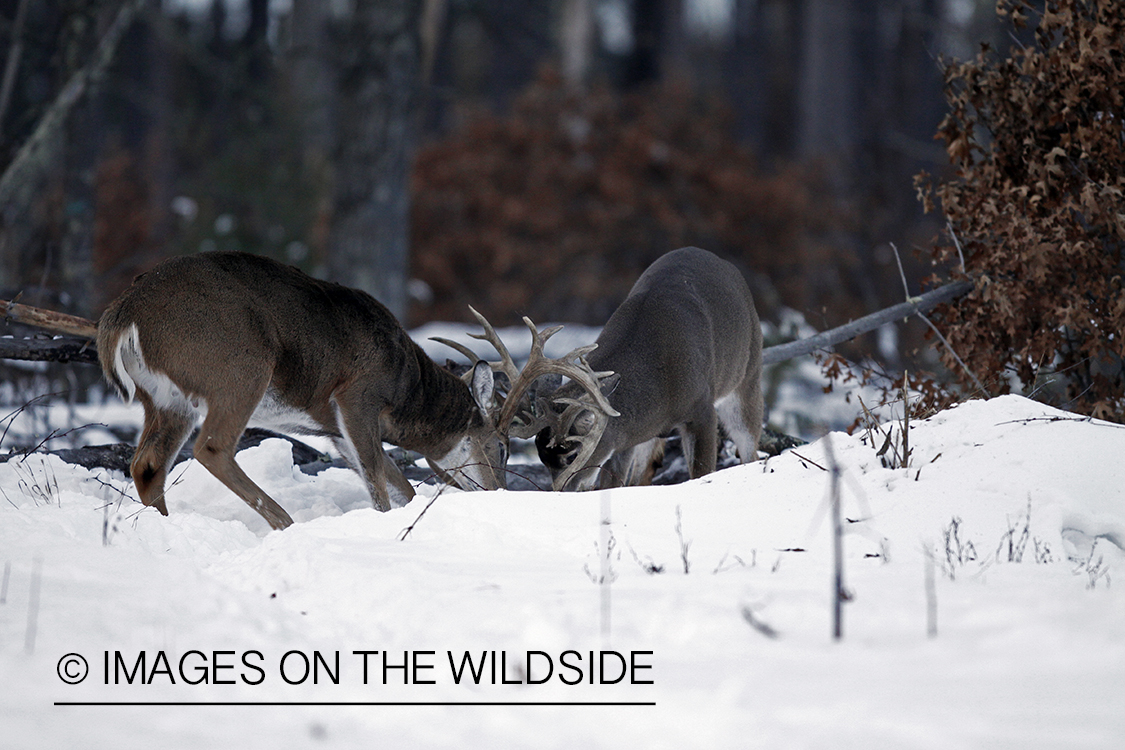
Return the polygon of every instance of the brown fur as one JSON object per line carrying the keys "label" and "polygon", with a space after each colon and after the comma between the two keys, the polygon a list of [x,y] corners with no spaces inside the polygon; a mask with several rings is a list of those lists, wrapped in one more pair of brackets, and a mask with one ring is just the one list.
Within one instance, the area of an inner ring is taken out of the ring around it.
{"label": "brown fur", "polygon": [[[292,523],[287,513],[240,470],[233,457],[237,441],[266,394],[285,410],[291,432],[330,435],[365,480],[377,509],[390,509],[388,484],[408,499],[414,490],[380,448],[384,440],[418,452],[435,461],[444,457],[466,436],[471,437],[472,460],[488,469],[473,482],[491,488],[502,486],[499,438],[489,419],[491,393],[482,407],[464,382],[434,364],[382,304],[363,292],[309,277],[296,269],[257,255],[216,252],[169,259],[140,277],[104,312],[98,327],[98,346],[106,378],[125,394],[128,390],[118,371],[120,342],[134,324],[147,370],[164,375],[189,401],[206,403],[208,412],[194,447],[195,458],[277,529]],[[131,469],[143,502],[166,513],[162,490],[169,464],[194,422],[179,405],[160,403],[138,383],[137,396],[145,407],[145,425]]]}

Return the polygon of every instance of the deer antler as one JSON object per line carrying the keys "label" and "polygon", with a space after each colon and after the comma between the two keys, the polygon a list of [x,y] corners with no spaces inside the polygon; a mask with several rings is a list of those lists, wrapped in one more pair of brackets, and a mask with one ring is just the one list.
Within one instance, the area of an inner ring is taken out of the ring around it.
{"label": "deer antler", "polygon": [[[469,309],[481,325],[485,332],[484,334],[467,334],[472,338],[488,341],[501,357],[501,362],[491,362],[492,369],[508,376],[510,384],[516,382],[519,376],[519,369],[515,364],[508,350],[490,323],[476,310],[470,304]],[[470,348],[460,343],[441,337],[434,336],[429,339],[454,349],[467,358],[471,364],[482,359]]]}
{"label": "deer antler", "polygon": [[[567,467],[554,478],[552,485],[553,491],[563,491],[570,479],[576,474],[586,468],[589,460],[600,442],[608,423],[608,414],[594,407],[595,405],[582,399],[558,398],[555,403],[566,404],[566,408],[556,417],[551,441],[553,445],[561,436],[568,442],[578,443],[579,449],[577,454]],[[589,430],[583,435],[571,435],[570,430],[578,416],[585,411],[592,415],[593,422]],[[550,423],[549,417],[545,422]]]}
{"label": "deer antler", "polygon": [[[578,347],[560,358],[549,358],[543,353],[546,341],[564,327],[559,325],[539,331],[531,319],[524,316],[523,321],[533,336],[528,362],[522,370],[516,366],[507,348],[491,324],[480,313],[470,306],[470,310],[482,327],[483,333],[469,335],[476,339],[488,342],[499,354],[502,361],[491,363],[493,369],[504,373],[509,378],[509,389],[498,416],[497,425],[501,432],[523,438],[530,438],[551,422],[546,405],[538,415],[534,407],[521,409],[524,396],[538,378],[550,374],[559,374],[579,383],[590,396],[590,402],[560,399],[572,403],[564,413],[572,423],[580,411],[588,410],[595,414],[594,429],[578,440],[584,444],[579,456],[588,459],[606,426],[609,417],[620,416],[601,392],[599,381],[614,373],[593,371],[585,357],[598,346],[594,344]],[[480,358],[467,346],[434,336],[433,340],[451,347],[473,361]]]}
{"label": "deer antler", "polygon": [[[567,434],[570,426],[580,413],[587,410],[592,414],[593,422],[586,434],[570,438],[580,444],[579,452],[567,468],[554,479],[552,487],[556,491],[561,491],[572,476],[584,469],[598,445],[611,417],[620,416],[601,392],[599,380],[613,375],[613,372],[594,372],[585,357],[598,346],[594,344],[579,347],[557,359],[547,357],[544,352],[546,341],[563,327],[557,326],[540,331],[527,316],[522,319],[532,335],[532,344],[527,364],[511,382],[511,386],[498,418],[498,425],[501,430],[517,437],[530,438],[556,419],[566,428],[553,430],[553,434]],[[544,399],[538,399],[539,414],[534,407],[521,413],[524,395],[538,378],[550,374],[559,374],[569,378],[582,386],[590,400],[561,398],[556,402],[568,404],[560,416],[555,417]],[[479,316],[486,333],[476,337],[491,342],[503,358],[506,352],[491,326]],[[515,422],[517,415],[521,421]]]}
{"label": "deer antler", "polygon": [[[599,381],[613,374],[612,372],[594,372],[585,357],[596,348],[597,343],[578,347],[560,358],[548,358],[543,351],[548,339],[563,328],[560,324],[540,332],[530,318],[524,316],[523,321],[531,333],[532,341],[528,362],[513,382],[497,422],[502,428],[510,429],[519,410],[525,394],[539,377],[551,374],[557,374],[567,377],[581,385],[592,400],[583,407],[608,416],[620,416],[601,392]],[[538,431],[539,425],[525,424],[518,425],[516,437],[530,437]],[[494,330],[490,335],[488,326],[484,338],[495,335]],[[537,421],[543,420],[542,414]]]}

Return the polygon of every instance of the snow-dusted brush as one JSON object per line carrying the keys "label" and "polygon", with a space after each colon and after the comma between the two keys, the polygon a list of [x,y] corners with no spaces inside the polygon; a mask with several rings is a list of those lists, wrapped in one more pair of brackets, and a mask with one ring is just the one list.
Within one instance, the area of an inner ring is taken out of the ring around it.
{"label": "snow-dusted brush", "polygon": [[[559,327],[539,332],[528,318],[523,319],[533,335],[531,357],[522,372],[517,370],[491,326],[478,315],[487,339],[501,354],[512,385],[498,421],[502,430],[516,437],[535,437],[540,459],[552,473],[554,490],[577,490],[647,482],[663,448],[663,435],[678,428],[692,479],[711,472],[716,466],[719,422],[734,442],[742,463],[756,460],[764,407],[761,387],[762,335],[751,292],[737,267],[699,248],[683,248],[663,255],[642,274],[621,306],[613,313],[595,344],[578,349],[557,360],[543,356],[544,343]],[[531,386],[543,375],[566,376],[570,381],[560,384]],[[473,360],[477,357],[468,349],[444,340]]]}
{"label": "snow-dusted brush", "polygon": [[268,258],[242,253],[213,252],[168,259],[141,276],[107,308],[98,325],[97,345],[104,375],[127,399],[138,398],[145,408],[144,428],[130,470],[143,503],[167,514],[163,486],[173,460],[201,413],[205,416],[192,451],[201,464],[278,530],[292,524],[289,514],[243,472],[234,459],[237,442],[247,425],[254,424],[283,432],[330,437],[352,467],[364,478],[376,509],[387,510],[415,495],[412,486],[381,449],[384,441],[421,453],[438,469],[465,489],[495,489],[505,486],[506,441],[496,428],[492,368],[478,361],[463,380],[434,364],[386,308],[366,293],[317,279]]}

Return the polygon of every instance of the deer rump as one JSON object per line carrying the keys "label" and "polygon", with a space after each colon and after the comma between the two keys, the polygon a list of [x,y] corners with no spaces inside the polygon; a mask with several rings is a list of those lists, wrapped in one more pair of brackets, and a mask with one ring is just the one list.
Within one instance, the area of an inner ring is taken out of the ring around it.
{"label": "deer rump", "polygon": [[[556,489],[587,489],[649,482],[663,450],[662,436],[678,429],[692,479],[715,470],[719,423],[734,443],[742,463],[756,460],[764,407],[760,381],[762,338],[758,316],[747,284],[738,268],[703,249],[683,248],[663,255],[646,270],[605,326],[588,358],[590,369],[615,373],[602,381],[601,390],[619,416],[601,415],[580,383],[568,382],[542,398],[535,410],[546,415],[547,426],[535,435],[539,457],[553,475]],[[563,417],[578,404],[585,404],[577,416]]]}

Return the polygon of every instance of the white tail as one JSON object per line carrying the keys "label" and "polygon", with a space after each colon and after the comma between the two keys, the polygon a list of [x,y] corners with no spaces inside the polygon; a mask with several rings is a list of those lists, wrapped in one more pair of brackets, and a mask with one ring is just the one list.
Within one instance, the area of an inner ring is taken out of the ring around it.
{"label": "white tail", "polygon": [[383,440],[420,453],[467,490],[503,488],[506,441],[496,429],[491,367],[478,362],[465,382],[434,364],[385,307],[363,292],[312,278],[296,269],[256,255],[216,252],[169,259],[145,274],[107,308],[98,325],[97,343],[105,376],[127,399],[138,398],[145,408],[145,425],[130,469],[142,501],[167,515],[163,486],[171,464],[201,412],[205,414],[194,448],[194,457],[277,530],[293,523],[289,515],[242,471],[233,458],[237,441],[248,425],[255,424],[285,432],[329,436],[354,469],[364,478],[376,509],[389,510],[392,496],[401,503],[415,494],[409,482],[382,451]]}
{"label": "white tail", "polygon": [[[584,353],[588,371],[601,379],[599,394],[586,383],[572,380],[535,404],[525,405],[536,417],[524,420],[525,432],[535,431],[539,456],[552,473],[555,489],[582,489],[648,482],[664,445],[657,439],[674,428],[679,430],[691,477],[708,474],[716,466],[719,423],[734,442],[742,462],[756,461],[764,408],[760,381],[762,338],[758,316],[748,287],[738,268],[699,248],[682,248],[662,256],[645,271],[603,329],[595,348]],[[600,405],[607,398],[612,410]]]}

